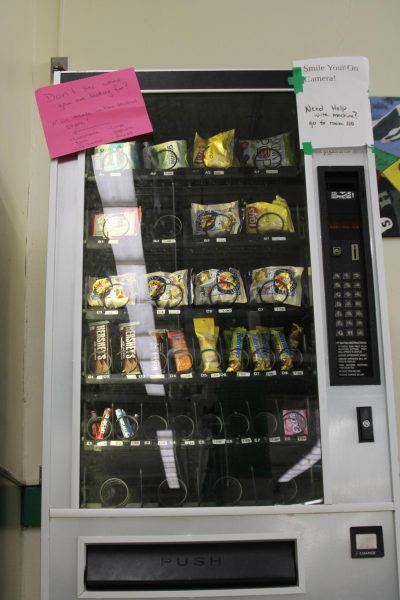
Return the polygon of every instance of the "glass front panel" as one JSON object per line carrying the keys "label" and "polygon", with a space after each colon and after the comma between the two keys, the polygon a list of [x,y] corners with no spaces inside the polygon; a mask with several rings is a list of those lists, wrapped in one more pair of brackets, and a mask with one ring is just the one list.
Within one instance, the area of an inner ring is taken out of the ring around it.
{"label": "glass front panel", "polygon": [[154,132],[149,138],[98,147],[86,153],[84,258],[83,273],[80,506],[85,507],[165,507],[244,506],[323,502],[322,472],[305,180],[298,146],[295,98],[291,92],[177,92],[144,94]]}

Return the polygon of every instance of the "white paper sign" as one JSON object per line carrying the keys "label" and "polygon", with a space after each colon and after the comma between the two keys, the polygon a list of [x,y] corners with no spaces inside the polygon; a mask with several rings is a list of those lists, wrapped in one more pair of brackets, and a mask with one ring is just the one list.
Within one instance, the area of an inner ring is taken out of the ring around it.
{"label": "white paper sign", "polygon": [[294,72],[294,85],[296,96],[299,126],[300,146],[307,142],[311,143],[313,148],[335,148],[368,145],[373,144],[371,110],[368,96],[369,80],[369,63],[365,57],[336,57],[293,61],[294,67],[301,67],[302,80],[299,73]]}

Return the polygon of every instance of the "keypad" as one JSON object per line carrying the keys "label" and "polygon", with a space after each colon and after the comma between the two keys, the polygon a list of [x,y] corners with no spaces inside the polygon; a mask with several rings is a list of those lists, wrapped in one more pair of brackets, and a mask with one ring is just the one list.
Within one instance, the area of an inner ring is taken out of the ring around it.
{"label": "keypad", "polygon": [[363,300],[362,278],[360,272],[344,272],[334,271],[332,277],[332,290],[334,301],[336,338],[356,338],[365,337],[366,333],[365,326],[365,320]]}

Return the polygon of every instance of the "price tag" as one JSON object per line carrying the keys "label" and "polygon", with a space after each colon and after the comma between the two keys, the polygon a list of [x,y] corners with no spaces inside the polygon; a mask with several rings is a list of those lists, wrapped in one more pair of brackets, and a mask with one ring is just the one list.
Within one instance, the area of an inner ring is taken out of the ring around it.
{"label": "price tag", "polygon": [[157,309],[156,314],[159,315],[165,315],[166,311],[165,309]]}
{"label": "price tag", "polygon": [[133,446],[137,447],[141,445],[141,442],[139,441],[131,441],[130,445]]}
{"label": "price tag", "polygon": [[158,443],[158,446],[168,446],[169,444],[168,440],[160,440],[156,443]]}
{"label": "price tag", "polygon": [[269,442],[274,443],[280,442],[280,437],[270,437],[269,440]]}
{"label": "price tag", "polygon": [[101,447],[105,447],[109,444],[108,443],[107,441],[100,441],[96,443],[96,446]]}
{"label": "price tag", "polygon": [[271,240],[274,241],[286,241],[286,236],[275,236],[271,237]]}
{"label": "price tag", "polygon": [[151,379],[164,379],[165,377],[165,375],[163,374],[150,374],[149,377]]}
{"label": "price tag", "polygon": [[267,174],[277,174],[278,172],[278,170],[274,169],[269,169],[271,170],[266,169],[265,172]]}
{"label": "price tag", "polygon": [[280,307],[274,307],[274,311],[277,312],[284,312],[286,311],[286,307],[282,306],[278,306]]}
{"label": "price tag", "polygon": [[193,375],[192,373],[184,373],[186,374],[181,374],[180,377],[186,379],[192,379]]}
{"label": "price tag", "polygon": [[300,376],[304,375],[304,371],[300,370],[296,370],[298,371],[294,371],[292,372],[293,376]]}
{"label": "price tag", "polygon": [[241,441],[242,444],[248,444],[252,442],[252,439],[250,438],[242,438]]}
{"label": "price tag", "polygon": [[224,175],[224,171],[218,170],[219,171],[214,171],[214,175],[219,176]]}
{"label": "price tag", "polygon": [[108,243],[111,245],[115,245],[119,244],[119,240],[108,240]]}
{"label": "price tag", "polygon": [[123,445],[123,441],[118,440],[114,440],[110,442],[110,446],[117,447],[122,447]]}
{"label": "price tag", "polygon": [[307,436],[298,436],[297,439],[299,441],[307,441]]}
{"label": "price tag", "polygon": [[216,238],[216,242],[219,243],[224,243],[226,242],[226,238]]}
{"label": "price tag", "polygon": [[277,375],[277,372],[274,370],[270,371],[269,371],[265,373],[265,376],[268,377],[272,377]]}
{"label": "price tag", "polygon": [[220,308],[222,309],[218,309],[218,313],[232,313],[232,308]]}
{"label": "price tag", "polygon": [[220,378],[221,374],[222,373],[218,373],[218,372],[216,373],[211,373],[211,378]]}
{"label": "price tag", "polygon": [[181,310],[179,309],[171,309],[168,311],[170,315],[175,314],[181,314]]}
{"label": "price tag", "polygon": [[151,446],[151,442],[150,440],[146,440],[145,442],[144,440],[144,445],[147,446]]}
{"label": "price tag", "polygon": [[117,310],[105,310],[104,313],[106,315],[118,315],[119,313],[119,311]]}
{"label": "price tag", "polygon": [[163,175],[167,177],[174,176],[174,171],[165,171],[164,170]]}
{"label": "price tag", "polygon": [[213,439],[212,441],[213,445],[224,445],[226,440],[224,439]]}
{"label": "price tag", "polygon": [[130,380],[137,379],[138,377],[138,375],[134,374],[126,374],[126,378]]}
{"label": "price tag", "polygon": [[161,242],[163,244],[174,244],[176,243],[176,239],[172,238],[168,239],[162,239]]}
{"label": "price tag", "polygon": [[246,372],[241,371],[237,372],[237,377],[250,377],[250,372]]}

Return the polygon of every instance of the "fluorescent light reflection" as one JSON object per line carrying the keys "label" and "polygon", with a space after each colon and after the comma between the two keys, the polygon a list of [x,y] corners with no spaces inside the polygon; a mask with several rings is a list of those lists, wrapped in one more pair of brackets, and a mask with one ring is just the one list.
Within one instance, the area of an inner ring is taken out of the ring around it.
{"label": "fluorescent light reflection", "polygon": [[293,479],[309,469],[318,462],[321,458],[321,445],[319,439],[317,443],[312,449],[312,450],[295,465],[289,469],[286,473],[279,478],[278,482],[283,483],[287,482]]}
{"label": "fluorescent light reflection", "polygon": [[160,453],[164,468],[166,480],[170,489],[179,489],[180,487],[176,466],[176,462],[174,449],[173,436],[172,430],[162,430],[157,432],[158,444],[160,449]]}

